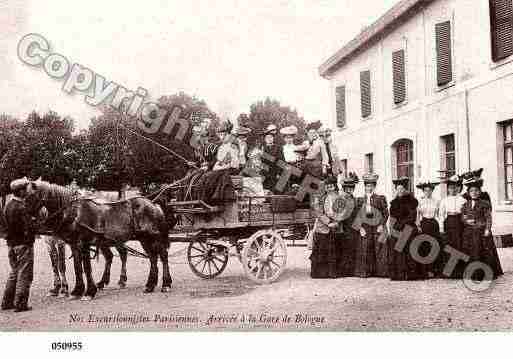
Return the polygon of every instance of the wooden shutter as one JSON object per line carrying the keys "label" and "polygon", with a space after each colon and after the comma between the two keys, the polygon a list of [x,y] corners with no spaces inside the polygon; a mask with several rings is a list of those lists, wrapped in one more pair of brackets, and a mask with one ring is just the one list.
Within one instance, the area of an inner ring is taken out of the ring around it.
{"label": "wooden shutter", "polygon": [[493,61],[498,61],[507,57],[513,54],[513,0],[489,0],[490,10],[491,33],[492,43],[492,57]]}
{"label": "wooden shutter", "polygon": [[362,117],[366,118],[371,115],[372,110],[371,101],[371,85],[370,70],[360,72],[360,79],[361,101],[361,109]]}
{"label": "wooden shutter", "polygon": [[451,24],[449,20],[445,22],[439,23],[435,25],[436,33],[436,40],[437,62],[437,80],[438,86],[442,86],[452,81],[452,55],[451,46],[452,48],[451,39]]}
{"label": "wooden shutter", "polygon": [[405,54],[404,50],[400,50],[392,53],[392,57],[393,67],[393,85],[394,103],[397,104],[402,103],[406,98],[406,90],[405,67]]}
{"label": "wooden shutter", "polygon": [[338,86],[336,89],[336,116],[337,126],[342,128],[345,127],[346,121],[346,114],[345,93],[345,86]]}

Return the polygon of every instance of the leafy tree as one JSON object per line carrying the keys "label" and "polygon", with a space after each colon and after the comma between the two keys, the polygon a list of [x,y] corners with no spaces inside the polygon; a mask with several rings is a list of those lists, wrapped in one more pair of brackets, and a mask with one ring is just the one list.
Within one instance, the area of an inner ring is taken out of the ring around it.
{"label": "leafy tree", "polygon": [[42,116],[34,111],[28,117],[24,122],[10,120],[4,123],[1,130],[7,134],[7,139],[1,142],[4,149],[1,165],[1,185],[3,191],[8,190],[8,185],[13,179],[25,176],[34,178],[41,177],[52,182],[63,184],[69,183],[73,179],[72,162],[67,158],[72,144],[73,120],[69,118],[61,118],[56,112],[50,111]]}
{"label": "leafy tree", "polygon": [[[177,179],[183,177],[188,169],[183,160],[158,146],[159,144],[168,148],[186,159],[193,159],[193,148],[188,145],[193,124],[204,118],[214,119],[214,126],[216,121],[216,116],[203,101],[193,96],[181,92],[170,96],[163,96],[158,100],[159,106],[170,113],[174,106],[181,106],[183,110],[181,117],[192,122],[184,139],[175,139],[178,128],[173,129],[171,133],[164,133],[162,127],[157,133],[150,135],[142,131],[138,126],[136,118],[131,118],[126,115],[107,107],[102,109],[102,115],[92,119],[85,141],[81,141],[83,147],[87,148],[87,161],[91,166],[88,171],[87,182],[94,187],[102,189],[118,189],[125,183],[139,187],[145,192],[156,185],[172,182]],[[147,138],[141,137],[135,132]]]}
{"label": "leafy tree", "polygon": [[251,105],[249,114],[240,114],[237,120],[239,125],[251,128],[252,132],[248,138],[248,143],[252,146],[260,144],[263,141],[262,138],[264,131],[269,125],[274,124],[279,129],[286,126],[295,125],[298,129],[298,139],[301,140],[305,137],[305,122],[302,116],[299,115],[296,110],[291,108],[288,106],[281,105],[279,101],[268,97],[265,100],[256,102]]}

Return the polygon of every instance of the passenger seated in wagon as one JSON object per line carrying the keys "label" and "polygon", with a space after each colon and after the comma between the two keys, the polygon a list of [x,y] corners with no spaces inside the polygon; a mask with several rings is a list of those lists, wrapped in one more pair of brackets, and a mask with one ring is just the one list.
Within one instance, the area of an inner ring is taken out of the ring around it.
{"label": "passenger seated in wagon", "polygon": [[207,167],[203,166],[199,173],[193,175],[192,180],[197,187],[197,199],[201,199],[206,203],[213,205],[222,204],[223,202],[235,200],[235,196],[233,184],[230,176],[239,172],[239,155],[237,147],[233,144],[233,139],[231,132],[233,128],[232,124],[228,121],[221,125],[217,131],[217,134],[221,142],[219,146],[215,149],[215,160],[211,169]]}

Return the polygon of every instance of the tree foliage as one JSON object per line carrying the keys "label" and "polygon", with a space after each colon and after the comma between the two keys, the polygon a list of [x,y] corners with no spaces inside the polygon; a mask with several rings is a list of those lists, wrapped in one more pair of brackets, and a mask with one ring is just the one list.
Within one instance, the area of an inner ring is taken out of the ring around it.
{"label": "tree foliage", "polygon": [[[193,125],[207,118],[211,119],[210,128],[214,140],[215,129],[221,121],[202,99],[181,92],[176,94],[161,97],[158,101],[160,107],[170,113],[174,106],[179,106],[183,109],[180,117],[189,120],[188,130],[184,138],[177,138],[178,126],[166,134],[163,130],[165,122],[157,133],[150,135],[140,129],[141,123],[135,118],[130,118],[109,107],[100,108],[101,114],[91,119],[89,127],[85,130],[75,132],[73,119],[61,116],[52,111],[42,114],[31,112],[26,119],[22,120],[6,115],[0,115],[0,193],[8,193],[10,180],[25,176],[36,178],[40,177],[51,182],[65,185],[74,180],[81,186],[107,190],[119,190],[124,183],[149,191],[160,184],[172,182],[184,176],[188,169],[184,161],[157,145],[161,145],[191,161],[193,157],[193,149],[189,144]],[[249,127],[253,130],[249,140],[250,145],[260,144],[263,130],[270,124],[274,124],[279,128],[293,124],[299,128],[299,137],[304,136],[305,122],[295,109],[282,105],[276,100],[268,98],[250,105],[249,114],[241,114],[238,119],[240,125]],[[145,139],[142,135],[152,140]]]}
{"label": "tree foliage", "polygon": [[252,132],[248,138],[248,143],[252,146],[257,145],[262,142],[262,139],[264,131],[269,125],[274,124],[279,129],[287,126],[294,125],[298,128],[298,140],[303,140],[305,133],[305,122],[302,116],[299,115],[296,110],[291,108],[288,106],[281,105],[279,101],[268,97],[265,100],[254,103],[250,106],[249,114],[240,114],[237,120],[239,125],[251,128]]}

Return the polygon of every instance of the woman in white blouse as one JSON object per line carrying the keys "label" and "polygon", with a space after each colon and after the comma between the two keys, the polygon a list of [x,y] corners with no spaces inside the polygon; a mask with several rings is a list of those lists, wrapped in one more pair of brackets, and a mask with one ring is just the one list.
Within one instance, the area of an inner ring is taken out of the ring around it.
{"label": "woman in white blouse", "polygon": [[[439,210],[440,223],[442,224],[442,231],[445,232],[446,244],[457,250],[461,251],[462,247],[462,237],[463,225],[461,217],[462,208],[466,201],[460,194],[462,186],[461,185],[461,179],[456,174],[447,180],[447,189],[448,193],[447,197],[441,200]],[[451,278],[462,278],[461,268],[457,268],[450,274]]]}
{"label": "woman in white blouse", "polygon": [[[438,221],[440,200],[433,198],[433,192],[435,188],[439,183],[429,182],[421,182],[416,187],[423,191],[423,196],[420,198],[417,210],[417,225],[419,232],[429,236],[439,242],[441,237],[440,234],[440,229]],[[433,264],[427,266],[428,274],[431,278],[437,275],[443,270],[442,265],[442,261],[439,255]],[[427,242],[424,242],[418,252],[423,256],[428,256],[431,249],[431,244]],[[439,248],[443,247],[439,243]]]}
{"label": "woman in white blouse", "polygon": [[284,144],[282,147],[282,157],[286,163],[294,166],[297,164],[298,158],[297,147],[294,143],[295,136],[297,135],[298,131],[297,127],[293,125],[285,127],[280,130],[280,134],[283,136]]}
{"label": "woman in white blouse", "polygon": [[221,141],[221,145],[217,148],[216,162],[213,167],[213,171],[225,170],[229,169],[233,172],[237,171],[239,167],[239,152],[238,148],[234,143],[234,137],[231,133],[231,123],[221,126],[218,132],[218,136]]}

